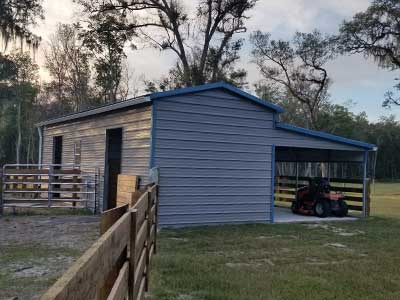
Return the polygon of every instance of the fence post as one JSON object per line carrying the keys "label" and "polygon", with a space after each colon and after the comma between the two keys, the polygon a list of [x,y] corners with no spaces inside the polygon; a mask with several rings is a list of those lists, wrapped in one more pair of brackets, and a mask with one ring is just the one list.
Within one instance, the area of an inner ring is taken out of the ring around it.
{"label": "fence post", "polygon": [[100,181],[100,170],[97,166],[95,169],[94,182],[94,214],[96,214],[98,209],[99,205],[97,205],[97,198],[98,200],[97,194],[100,189],[98,185]]}
{"label": "fence post", "polygon": [[370,216],[371,204],[371,179],[369,179],[367,180],[366,195],[366,215],[367,217]]}
{"label": "fence post", "polygon": [[147,213],[146,211],[147,217],[147,228],[146,249],[146,262],[145,283],[145,291],[147,292],[149,288],[149,276],[150,260],[151,240],[151,229],[152,225],[151,210],[152,205],[151,200],[152,200],[151,193],[148,188],[147,192]]}
{"label": "fence post", "polygon": [[157,252],[157,234],[158,222],[158,218],[159,200],[159,186],[157,183],[156,187],[155,202],[155,218],[154,223],[155,227],[154,244],[154,254],[158,253]]}
{"label": "fence post", "polygon": [[0,215],[4,214],[3,213],[3,181],[4,183],[3,176],[3,168],[0,168]]}
{"label": "fence post", "polygon": [[135,284],[136,280],[135,276],[136,266],[136,253],[135,249],[136,249],[137,216],[137,210],[135,209],[133,210],[129,210],[129,211],[131,215],[131,223],[129,237],[129,271],[128,292],[128,296],[129,300],[134,300],[136,299],[135,290]]}

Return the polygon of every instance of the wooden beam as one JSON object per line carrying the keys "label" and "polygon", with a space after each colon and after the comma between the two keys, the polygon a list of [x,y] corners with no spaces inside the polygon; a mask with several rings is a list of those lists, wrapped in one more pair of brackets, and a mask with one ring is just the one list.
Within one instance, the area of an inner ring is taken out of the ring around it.
{"label": "wooden beam", "polygon": [[101,235],[105,233],[112,225],[128,211],[128,205],[124,205],[124,206],[117,207],[103,212],[101,215],[100,222],[100,233]]}
{"label": "wooden beam", "polygon": [[41,298],[41,300],[67,300],[94,299],[96,295],[96,286],[103,286],[110,271],[112,271],[121,254],[126,248],[129,239],[131,220],[130,214],[125,214],[80,257],[68,270]]}
{"label": "wooden beam", "polygon": [[127,294],[128,290],[129,268],[129,263],[130,262],[126,261],[120,271],[113,287],[107,299],[108,300],[122,300],[126,299]]}

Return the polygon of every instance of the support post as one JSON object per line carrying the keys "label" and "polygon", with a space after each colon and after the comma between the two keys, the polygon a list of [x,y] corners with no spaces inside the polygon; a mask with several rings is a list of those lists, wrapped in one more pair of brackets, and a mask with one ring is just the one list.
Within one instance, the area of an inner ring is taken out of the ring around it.
{"label": "support post", "polygon": [[368,151],[365,151],[364,153],[363,166],[363,199],[362,197],[363,202],[362,213],[362,217],[365,218],[368,216],[368,212],[367,205],[368,207],[367,201],[369,197],[370,196],[367,197],[367,174],[368,153]]}
{"label": "support post", "polygon": [[54,167],[52,166],[50,166],[48,172],[48,205],[49,209],[51,206],[51,202],[52,198],[54,195],[52,193],[52,187],[53,175]]}
{"label": "support post", "polygon": [[366,193],[367,191],[366,200],[367,203],[366,208],[366,216],[368,217],[370,216],[371,204],[371,179],[368,179],[367,182],[367,186]]}
{"label": "support post", "polygon": [[146,261],[145,282],[145,291],[148,292],[149,288],[150,259],[151,243],[151,236],[152,220],[151,213],[152,203],[151,194],[148,189],[147,194],[147,221],[146,219],[147,224],[147,228],[146,247]]}
{"label": "support post", "polygon": [[3,210],[4,203],[3,200],[3,192],[4,176],[5,178],[4,173],[4,168],[3,168],[1,169],[0,170],[0,215],[4,214],[3,213],[4,208]]}
{"label": "support post", "polygon": [[327,170],[328,168],[327,173],[327,177],[330,182],[331,175],[330,177],[331,170],[331,166],[330,162],[327,162]]}
{"label": "support post", "polygon": [[43,127],[41,126],[39,127],[37,127],[37,129],[39,137],[39,142],[38,159],[38,169],[40,169],[42,164],[42,159],[43,137]]}
{"label": "support post", "polygon": [[271,223],[274,223],[274,214],[275,204],[274,206],[275,198],[275,145],[272,145],[271,149],[272,153],[271,158],[271,200],[270,211],[271,209],[270,215]]}

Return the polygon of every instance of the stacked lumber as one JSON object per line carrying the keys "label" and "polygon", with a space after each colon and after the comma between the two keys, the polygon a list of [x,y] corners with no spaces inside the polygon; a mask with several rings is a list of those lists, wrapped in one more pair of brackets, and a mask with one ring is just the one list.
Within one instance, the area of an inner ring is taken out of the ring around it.
{"label": "stacked lumber", "polygon": [[132,175],[128,175],[118,174],[117,197],[117,204],[116,202],[117,207],[122,206],[128,204],[130,208],[136,203],[139,198],[143,193],[143,191],[139,191],[139,177]]}

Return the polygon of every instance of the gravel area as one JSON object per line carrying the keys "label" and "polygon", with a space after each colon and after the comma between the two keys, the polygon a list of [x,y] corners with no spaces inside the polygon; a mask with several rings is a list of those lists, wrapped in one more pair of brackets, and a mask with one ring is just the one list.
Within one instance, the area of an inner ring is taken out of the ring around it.
{"label": "gravel area", "polygon": [[90,215],[24,216],[10,216],[0,217],[0,300],[18,297],[18,300],[39,299],[41,294],[56,281],[59,276],[99,237],[99,217]]}

